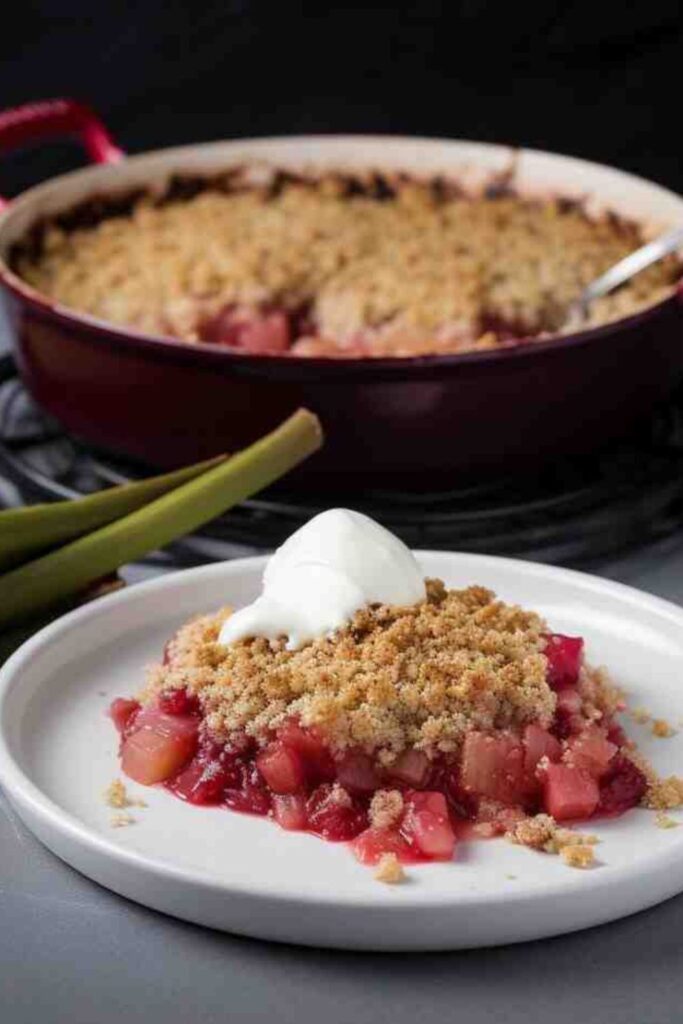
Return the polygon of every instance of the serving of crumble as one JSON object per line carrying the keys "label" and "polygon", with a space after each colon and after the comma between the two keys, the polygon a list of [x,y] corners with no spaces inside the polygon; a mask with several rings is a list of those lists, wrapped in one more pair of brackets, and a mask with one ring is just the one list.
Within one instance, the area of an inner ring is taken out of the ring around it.
{"label": "serving of crumble", "polygon": [[560,856],[569,867],[588,868],[595,864],[594,837],[570,826],[625,813],[638,805],[658,810],[660,827],[668,827],[663,812],[683,803],[683,779],[659,779],[615,720],[624,700],[605,672],[585,663],[583,639],[553,633],[538,614],[502,602],[480,585],[454,590],[431,578],[423,601],[409,606],[373,605],[359,609],[344,627],[290,650],[283,639],[255,637],[221,645],[218,634],[231,613],[229,608],[191,620],[171,638],[138,699],[116,699],[109,710],[121,736],[121,770],[139,784],[160,784],[187,803],[216,806],[272,818],[283,828],[350,843],[359,862],[376,866],[379,881],[400,882],[403,863],[452,859],[459,841],[501,835],[513,843]]}

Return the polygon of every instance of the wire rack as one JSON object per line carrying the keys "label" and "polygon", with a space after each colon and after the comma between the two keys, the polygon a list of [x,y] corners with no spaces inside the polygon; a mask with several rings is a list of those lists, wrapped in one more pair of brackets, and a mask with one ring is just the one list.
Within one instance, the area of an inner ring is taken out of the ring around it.
{"label": "wire rack", "polygon": [[[414,547],[510,554],[561,564],[587,563],[662,537],[683,526],[683,390],[658,409],[652,419],[615,446],[587,458],[565,459],[532,477],[498,478],[441,491],[415,493],[398,490],[366,490],[360,495],[326,493],[324,505],[350,505],[376,518]],[[144,469],[90,448],[70,437],[31,401],[9,356],[0,358],[0,474],[14,483],[17,503],[73,498],[144,475]],[[323,507],[314,497],[292,491],[283,483],[240,505],[195,534],[154,555],[152,559],[182,566],[271,549]]]}

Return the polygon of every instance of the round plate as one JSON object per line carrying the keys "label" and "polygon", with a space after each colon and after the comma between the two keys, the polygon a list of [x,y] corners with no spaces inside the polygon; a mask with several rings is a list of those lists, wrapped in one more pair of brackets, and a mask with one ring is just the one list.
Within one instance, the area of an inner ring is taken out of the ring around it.
{"label": "round plate", "polygon": [[[131,810],[136,823],[116,830],[102,792],[119,773],[115,732],[105,713],[111,698],[137,692],[146,666],[158,657],[166,638],[188,617],[226,603],[244,604],[258,593],[264,559],[254,558],[190,570],[139,585],[74,612],[43,630],[12,657],[0,674],[0,779],[21,818],[52,851],[95,881],[142,904],[197,923],[267,939],[355,949],[414,950],[458,948],[521,941],[574,930],[621,917],[657,903],[683,889],[683,829],[658,830],[651,813],[637,810],[589,829],[600,836],[599,865],[585,872],[568,868],[561,859],[514,846],[502,840],[460,844],[455,862],[410,867],[408,882],[392,887],[374,881],[372,870],[357,864],[346,846],[327,843],[309,835],[284,832],[269,821],[224,810],[185,805],[160,788],[127,787],[148,806]],[[591,662],[608,665],[633,702],[676,724],[683,713],[683,610],[624,586],[574,572],[506,559],[451,553],[423,553],[419,557],[427,575],[442,577],[451,587],[480,582],[506,599],[540,611],[557,631],[585,636]],[[683,769],[683,734],[662,741],[630,723],[628,729],[662,773]]]}

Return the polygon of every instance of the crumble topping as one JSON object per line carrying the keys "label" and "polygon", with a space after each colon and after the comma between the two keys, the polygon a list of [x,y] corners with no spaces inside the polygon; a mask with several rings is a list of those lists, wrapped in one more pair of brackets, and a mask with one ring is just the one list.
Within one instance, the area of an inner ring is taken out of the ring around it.
{"label": "crumble topping", "polygon": [[386,853],[381,856],[378,862],[374,877],[376,880],[386,884],[397,884],[404,880],[406,876],[403,868],[395,853]]}
{"label": "crumble topping", "polygon": [[666,830],[677,828],[680,823],[670,816],[661,811],[658,811],[655,817],[655,823],[657,827]]}
{"label": "crumble topping", "polygon": [[[348,178],[333,174],[307,179],[270,172],[271,181],[260,185],[233,181],[202,189],[189,198],[140,196],[127,211],[94,223],[47,226],[38,254],[27,244],[15,260],[19,274],[41,293],[69,307],[115,323],[192,342],[202,339],[203,324],[227,308],[304,310],[291,351],[300,355],[414,355],[493,347],[511,333],[495,325],[513,325],[516,337],[558,330],[568,304],[592,279],[644,242],[639,227],[609,214],[593,220],[578,205],[560,198],[524,199],[514,195],[466,196],[454,185],[440,188],[399,175],[383,178],[386,187],[378,195],[359,179],[350,191]],[[616,319],[665,297],[679,271],[673,258],[646,269],[616,293],[594,302],[590,318],[597,323]]]}
{"label": "crumble topping", "polygon": [[222,647],[216,641],[227,610],[197,619],[181,629],[168,649],[169,663],[152,669],[144,699],[151,699],[161,690],[185,687],[199,698],[209,729],[221,737],[240,730],[261,739],[289,717],[298,717],[304,726],[319,726],[332,748],[358,747],[377,752],[381,762],[388,764],[408,745],[430,753],[457,751],[467,731],[518,728],[531,721],[550,724],[556,699],[546,680],[545,625],[537,614],[503,603],[481,586],[448,591],[440,580],[427,580],[427,600],[409,607],[371,606],[360,610],[346,627],[331,637],[318,639],[295,651],[286,650],[284,640],[250,639]]}

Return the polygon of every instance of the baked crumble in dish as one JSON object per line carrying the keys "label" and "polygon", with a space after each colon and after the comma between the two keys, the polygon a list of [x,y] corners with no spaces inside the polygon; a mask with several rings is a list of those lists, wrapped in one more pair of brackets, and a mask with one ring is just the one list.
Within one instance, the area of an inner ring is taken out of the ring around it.
{"label": "baked crumble in dish", "polygon": [[163,786],[183,801],[269,817],[285,829],[307,831],[328,840],[349,842],[359,862],[376,866],[376,878],[390,883],[401,880],[400,864],[451,860],[459,840],[504,835],[513,842],[560,855],[568,865],[581,868],[592,865],[594,838],[566,826],[622,814],[639,805],[662,811],[682,805],[683,779],[658,779],[615,719],[623,700],[604,672],[585,663],[583,639],[552,633],[537,614],[503,603],[481,586],[449,591],[439,579],[426,580],[425,599],[408,607],[373,603],[357,611],[344,627],[293,649],[284,640],[258,636],[221,645],[219,635],[232,613],[227,609],[191,620],[171,638],[138,699],[115,699],[109,712],[120,734],[121,770],[138,784]]}
{"label": "baked crumble in dish", "polygon": [[[95,200],[40,224],[12,254],[13,269],[39,292],[69,308],[121,326],[192,342],[203,342],[250,354],[314,357],[400,357],[463,352],[545,338],[561,331],[566,307],[591,280],[645,241],[640,226],[613,214],[590,216],[580,203],[560,197],[541,199],[516,194],[507,180],[499,179],[476,195],[443,178],[423,182],[404,174],[294,174],[269,167],[237,168],[210,179],[175,177],[163,191]],[[593,304],[592,325],[617,320],[666,297],[681,272],[673,256],[639,275],[619,291]]]}

